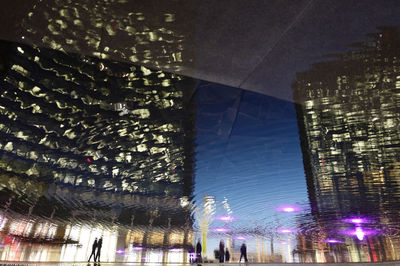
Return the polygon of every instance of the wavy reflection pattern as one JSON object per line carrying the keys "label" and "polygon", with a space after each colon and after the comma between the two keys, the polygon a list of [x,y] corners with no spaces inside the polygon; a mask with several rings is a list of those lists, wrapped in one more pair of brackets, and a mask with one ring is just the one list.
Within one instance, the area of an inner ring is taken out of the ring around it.
{"label": "wavy reflection pattern", "polygon": [[353,45],[355,49],[346,53],[334,55],[333,60],[314,64],[311,70],[297,74],[297,79],[293,86],[294,98],[296,102],[304,164],[312,210],[312,217],[305,217],[301,222],[303,235],[299,235],[297,251],[302,261],[335,262],[400,260],[397,250],[400,248],[398,216],[400,199],[400,137],[398,133],[400,117],[400,66],[399,55],[400,34],[398,28],[382,27],[379,33],[370,35],[371,40]]}
{"label": "wavy reflection pattern", "polygon": [[184,61],[186,66],[190,66],[194,61],[193,52],[190,48],[194,42],[195,16],[186,1],[179,0],[169,1],[151,1],[123,0],[95,1],[91,0],[75,1],[50,0],[38,2],[27,16],[23,24],[26,31],[21,34],[22,41],[58,50],[105,58],[145,65],[176,72],[182,70]]}
{"label": "wavy reflection pattern", "polygon": [[[8,66],[8,70],[0,82],[1,89],[0,108],[0,175],[1,181],[0,204],[4,210],[3,242],[12,235],[29,241],[70,241],[80,243],[78,238],[72,238],[66,233],[68,226],[87,226],[115,232],[117,226],[128,239],[123,246],[142,245],[149,247],[186,247],[191,241],[191,227],[190,202],[193,191],[195,120],[194,104],[190,103],[195,83],[191,79],[143,67],[108,61],[100,59],[11,43],[2,43],[3,52],[9,55],[3,64]],[[136,231],[144,235],[141,240],[131,237]],[[22,214],[26,217],[16,224],[15,216]]]}

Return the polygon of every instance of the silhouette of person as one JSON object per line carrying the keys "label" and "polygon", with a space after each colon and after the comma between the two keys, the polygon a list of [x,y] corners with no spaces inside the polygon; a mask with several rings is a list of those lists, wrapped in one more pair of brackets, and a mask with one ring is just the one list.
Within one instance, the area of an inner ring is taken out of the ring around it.
{"label": "silhouette of person", "polygon": [[202,259],[201,255],[202,251],[202,247],[199,239],[198,242],[196,246],[196,262],[200,263]]}
{"label": "silhouette of person", "polygon": [[95,239],[92,246],[92,251],[90,256],[88,260],[89,263],[91,258],[93,256],[95,262],[96,260],[96,249],[98,245],[98,242],[96,237]]}
{"label": "silhouette of person", "polygon": [[219,246],[219,261],[220,263],[224,262],[224,257],[225,255],[224,248],[225,250],[224,243],[221,239]]}
{"label": "silhouette of person", "polygon": [[102,238],[101,236],[97,244],[97,253],[95,257],[95,261],[98,260],[96,261],[100,262],[100,258],[102,245]]}
{"label": "silhouette of person", "polygon": [[191,264],[195,262],[194,258],[195,254],[195,250],[193,246],[194,245],[189,245],[188,251],[189,253],[189,263]]}
{"label": "silhouette of person", "polygon": [[247,249],[245,243],[243,243],[240,249],[241,253],[241,254],[239,261],[240,264],[241,260],[243,256],[246,263],[248,261],[247,256]]}
{"label": "silhouette of person", "polygon": [[225,255],[225,260],[227,263],[230,259],[230,254],[228,248],[226,248]]}

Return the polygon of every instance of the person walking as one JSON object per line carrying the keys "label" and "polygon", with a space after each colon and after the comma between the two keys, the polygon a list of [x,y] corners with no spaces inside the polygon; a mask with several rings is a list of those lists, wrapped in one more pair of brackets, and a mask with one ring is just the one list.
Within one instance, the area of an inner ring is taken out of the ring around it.
{"label": "person walking", "polygon": [[241,254],[239,261],[240,264],[242,257],[244,257],[245,262],[248,262],[247,255],[247,249],[245,243],[243,243],[240,249],[241,253]]}
{"label": "person walking", "polygon": [[102,245],[102,238],[101,236],[97,244],[97,253],[95,257],[95,261],[98,260],[96,261],[100,262],[100,258]]}
{"label": "person walking", "polygon": [[229,262],[230,258],[230,254],[228,248],[226,248],[225,255],[225,261],[228,262]]}
{"label": "person walking", "polygon": [[98,246],[97,238],[95,238],[95,239],[92,246],[92,251],[90,257],[89,257],[88,261],[89,263],[92,256],[93,256],[95,262],[96,260],[96,250]]}
{"label": "person walking", "polygon": [[202,247],[199,239],[198,242],[196,246],[196,261],[197,263],[201,263],[202,257],[201,255],[202,251]]}
{"label": "person walking", "polygon": [[222,263],[224,262],[225,250],[224,243],[221,239],[219,246],[219,262]]}
{"label": "person walking", "polygon": [[195,256],[196,252],[195,254],[195,247],[194,249],[193,245],[189,245],[189,250],[188,248],[189,256],[189,263],[191,264],[195,262],[196,254]]}

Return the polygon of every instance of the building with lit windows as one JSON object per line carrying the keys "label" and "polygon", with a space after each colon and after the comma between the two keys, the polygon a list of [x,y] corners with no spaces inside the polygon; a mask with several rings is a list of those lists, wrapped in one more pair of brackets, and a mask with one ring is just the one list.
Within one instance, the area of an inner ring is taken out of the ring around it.
{"label": "building with lit windows", "polygon": [[[178,7],[186,13],[183,1],[160,2],[156,10],[151,3],[124,1],[80,2],[51,0],[38,2],[24,20],[22,32],[16,32],[22,43],[34,43],[35,47],[22,44],[0,42],[0,58],[1,92],[0,105],[0,176],[1,180],[0,203],[4,211],[1,221],[0,243],[14,241],[10,248],[28,241],[49,243],[75,241],[81,245],[87,238],[92,240],[96,234],[90,227],[109,235],[107,243],[115,248],[133,251],[137,256],[132,261],[148,261],[171,261],[169,257],[156,249],[187,249],[193,242],[191,207],[194,173],[195,106],[192,101],[195,85],[192,79],[143,67],[149,65],[178,72],[182,61],[191,62],[194,56],[185,48],[190,40],[177,25],[182,18],[173,12]],[[82,253],[68,247],[53,259],[65,261],[65,254]],[[4,259],[13,260],[24,256],[5,250],[0,256]],[[117,255],[128,255],[114,253],[105,257],[105,261],[121,261]],[[172,261],[186,261],[185,254],[180,255]],[[184,28],[194,26],[186,18]]]}
{"label": "building with lit windows", "polygon": [[195,16],[189,2],[180,0],[164,1],[158,1],[155,9],[155,2],[141,1],[114,0],[94,2],[89,0],[73,1],[48,0],[38,2],[29,13],[23,22],[24,32],[18,32],[21,42],[62,51],[77,53],[104,59],[109,59],[152,67],[176,73],[182,69],[184,60],[186,68],[194,62],[193,51],[188,48],[193,45],[195,38],[194,34],[187,34],[195,29]]}
{"label": "building with lit windows", "polygon": [[[341,229],[344,225],[339,220],[354,216],[368,217],[375,223],[366,225],[375,230],[388,232],[385,237],[374,236],[366,237],[363,244],[367,245],[367,252],[362,244],[352,251],[348,248],[348,261],[368,261],[399,260],[396,250],[400,247],[399,238],[392,225],[398,215],[390,206],[398,205],[400,201],[399,183],[400,179],[400,136],[398,132],[400,117],[400,53],[398,49],[400,42],[400,29],[386,27],[377,34],[371,34],[372,41],[354,44],[355,50],[341,54],[336,54],[332,60],[314,64],[310,70],[297,74],[297,79],[293,85],[293,92],[296,108],[305,170],[312,212],[319,229],[327,235]],[[310,245],[310,251],[316,247]]]}
{"label": "building with lit windows", "polygon": [[[66,227],[56,221],[67,221],[78,224],[91,223],[111,228],[115,225],[142,233],[142,241],[129,239],[132,244],[150,247],[187,247],[192,241],[191,236],[192,218],[190,214],[190,204],[193,188],[195,121],[195,108],[191,101],[195,83],[191,79],[143,67],[125,64],[53,50],[2,42],[2,66],[0,109],[0,176],[1,180],[0,203],[9,215],[10,222],[16,214],[23,214],[52,220],[61,231],[54,235],[64,235]],[[34,227],[26,237],[34,237]]]}

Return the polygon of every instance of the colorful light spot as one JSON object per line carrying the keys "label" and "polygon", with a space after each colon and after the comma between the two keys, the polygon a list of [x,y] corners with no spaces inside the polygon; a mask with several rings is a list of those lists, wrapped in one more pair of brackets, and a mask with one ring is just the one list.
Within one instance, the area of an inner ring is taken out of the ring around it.
{"label": "colorful light spot", "polygon": [[121,254],[125,253],[125,250],[120,249],[116,250],[116,252],[117,254]]}
{"label": "colorful light spot", "polygon": [[218,217],[215,219],[223,221],[228,222],[235,220],[236,219],[231,216],[222,216]]}
{"label": "colorful light spot", "polygon": [[364,239],[365,233],[362,229],[358,227],[354,233],[360,241]]}
{"label": "colorful light spot", "polygon": [[278,229],[278,232],[283,233],[292,233],[296,232],[296,230],[290,229],[284,228],[286,229]]}
{"label": "colorful light spot", "polygon": [[335,239],[326,239],[325,242],[330,243],[341,243],[342,241]]}
{"label": "colorful light spot", "polygon": [[214,228],[213,231],[218,232],[227,232],[231,229],[225,228]]}
{"label": "colorful light spot", "polygon": [[300,208],[296,206],[292,206],[286,205],[285,206],[281,206],[277,208],[278,211],[287,213],[291,213],[300,211]]}

